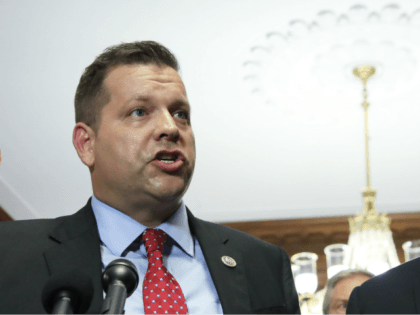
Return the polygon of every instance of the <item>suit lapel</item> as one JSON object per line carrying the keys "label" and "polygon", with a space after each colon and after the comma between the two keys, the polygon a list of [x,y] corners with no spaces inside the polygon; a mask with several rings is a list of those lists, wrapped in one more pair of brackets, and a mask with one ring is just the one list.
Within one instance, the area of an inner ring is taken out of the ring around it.
{"label": "suit lapel", "polygon": [[[71,268],[81,269],[91,276],[94,284],[94,298],[87,313],[99,313],[103,299],[102,285],[101,281],[102,269],[100,246],[100,241],[96,222],[91,205],[90,198],[87,205],[75,214],[64,218],[48,236],[57,243],[43,253],[49,270],[50,275],[65,273]],[[252,312],[244,265],[240,251],[227,236],[218,232],[217,225],[197,219],[193,215],[187,208],[188,219],[192,234],[196,236],[202,250],[214,284],[218,294],[224,313],[229,314],[239,313],[244,314]],[[221,260],[222,256],[228,256],[236,260],[236,267],[228,267]]]}
{"label": "suit lapel", "polygon": [[64,273],[72,268],[80,269],[84,271],[92,277],[94,288],[94,297],[88,313],[99,313],[103,298],[101,279],[101,273],[102,269],[100,249],[100,241],[95,218],[91,206],[90,199],[86,206],[75,214],[67,217],[49,234],[49,237],[56,242],[56,245],[50,248],[44,252],[44,256],[47,263],[50,275]]}
{"label": "suit lapel", "polygon": [[[229,239],[227,235],[222,235],[218,232],[217,225],[197,219],[193,216],[191,212],[187,209],[190,227],[192,234],[196,236],[202,250],[213,281],[216,289],[223,309],[223,313],[227,314],[242,313],[240,314],[252,313],[248,288],[244,265],[240,251],[235,246]],[[228,267],[222,261],[222,256],[228,256],[232,258],[236,261],[236,267]]]}

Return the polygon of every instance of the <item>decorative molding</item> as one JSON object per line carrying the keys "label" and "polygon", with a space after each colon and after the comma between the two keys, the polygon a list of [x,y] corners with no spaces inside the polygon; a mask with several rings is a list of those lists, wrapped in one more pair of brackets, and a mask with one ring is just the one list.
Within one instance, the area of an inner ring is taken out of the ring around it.
{"label": "decorative molding", "polygon": [[0,208],[0,222],[10,221],[14,221],[13,220],[5,210],[1,207]]}
{"label": "decorative molding", "polygon": [[[374,94],[382,100],[394,95],[406,94],[407,89],[416,89],[417,85],[419,64],[418,60],[420,27],[420,9],[405,13],[397,4],[387,4],[379,10],[371,10],[367,6],[358,4],[343,12],[337,12],[326,10],[320,12],[310,20],[295,19],[290,21],[287,28],[267,32],[265,38],[249,49],[249,56],[243,63],[244,72],[243,77],[244,83],[248,88],[251,96],[268,106],[282,106],[284,97],[289,92],[292,96],[305,95],[306,107],[298,114],[310,116],[317,108],[310,99],[322,97],[325,102],[326,95],[343,97],[354,96],[355,79],[351,76],[353,68],[363,64],[373,65],[377,70],[375,81],[380,78],[380,93]],[[285,106],[283,114],[288,114],[291,110]]]}
{"label": "decorative molding", "polygon": [[[224,225],[239,230],[243,231],[259,238],[269,243],[282,246],[290,256],[300,252],[312,252],[318,254],[317,268],[318,272],[319,288],[322,288],[327,283],[326,262],[324,248],[330,244],[339,243],[347,243],[349,234],[349,224],[347,215],[338,217],[324,217],[303,219],[281,220],[254,221],[230,223],[221,223]],[[399,213],[387,214],[391,220],[391,229],[400,262],[404,263],[404,254],[402,248],[402,244],[409,240],[420,239],[420,212],[412,213]]]}

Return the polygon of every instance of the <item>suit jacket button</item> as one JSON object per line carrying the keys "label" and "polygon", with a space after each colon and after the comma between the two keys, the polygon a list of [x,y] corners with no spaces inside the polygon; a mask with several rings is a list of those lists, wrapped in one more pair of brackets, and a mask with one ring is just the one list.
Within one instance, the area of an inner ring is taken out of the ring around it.
{"label": "suit jacket button", "polygon": [[221,258],[223,263],[227,266],[232,268],[236,266],[237,265],[235,260],[232,258],[228,256],[222,256]]}

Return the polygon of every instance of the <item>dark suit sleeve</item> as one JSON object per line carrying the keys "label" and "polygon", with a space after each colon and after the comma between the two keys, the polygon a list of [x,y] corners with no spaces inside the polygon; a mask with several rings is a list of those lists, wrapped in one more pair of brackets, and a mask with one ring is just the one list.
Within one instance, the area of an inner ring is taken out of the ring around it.
{"label": "dark suit sleeve", "polygon": [[350,296],[350,297],[346,311],[346,314],[363,314],[359,305],[359,303],[361,303],[359,296],[360,296],[360,287],[355,287],[357,288],[354,288]]}
{"label": "dark suit sleeve", "polygon": [[301,314],[299,304],[299,300],[294,281],[292,273],[290,260],[288,255],[283,248],[279,247],[281,252],[282,259],[283,275],[283,291],[285,295],[286,306],[288,314]]}

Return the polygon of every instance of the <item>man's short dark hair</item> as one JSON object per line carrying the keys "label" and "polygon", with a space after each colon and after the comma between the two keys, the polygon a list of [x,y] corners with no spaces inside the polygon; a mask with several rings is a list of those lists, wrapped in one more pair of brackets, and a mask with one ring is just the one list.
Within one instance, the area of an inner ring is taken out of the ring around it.
{"label": "man's short dark hair", "polygon": [[323,314],[328,314],[329,309],[331,301],[332,292],[334,288],[340,280],[347,278],[350,278],[356,275],[363,275],[371,278],[375,275],[367,271],[354,269],[348,269],[350,270],[345,270],[340,272],[335,275],[330,279],[329,279],[325,288],[325,294],[323,304]]}
{"label": "man's short dark hair", "polygon": [[178,62],[174,55],[165,47],[158,43],[153,41],[136,42],[124,43],[106,48],[103,53],[96,57],[93,63],[87,67],[81,77],[76,91],[75,100],[75,112],[76,123],[82,122],[89,126],[97,133],[101,118],[101,113],[103,108],[110,100],[110,94],[103,82],[109,71],[116,67],[121,65],[144,64],[152,64],[160,67],[164,66],[168,66],[179,72],[179,67]]}

